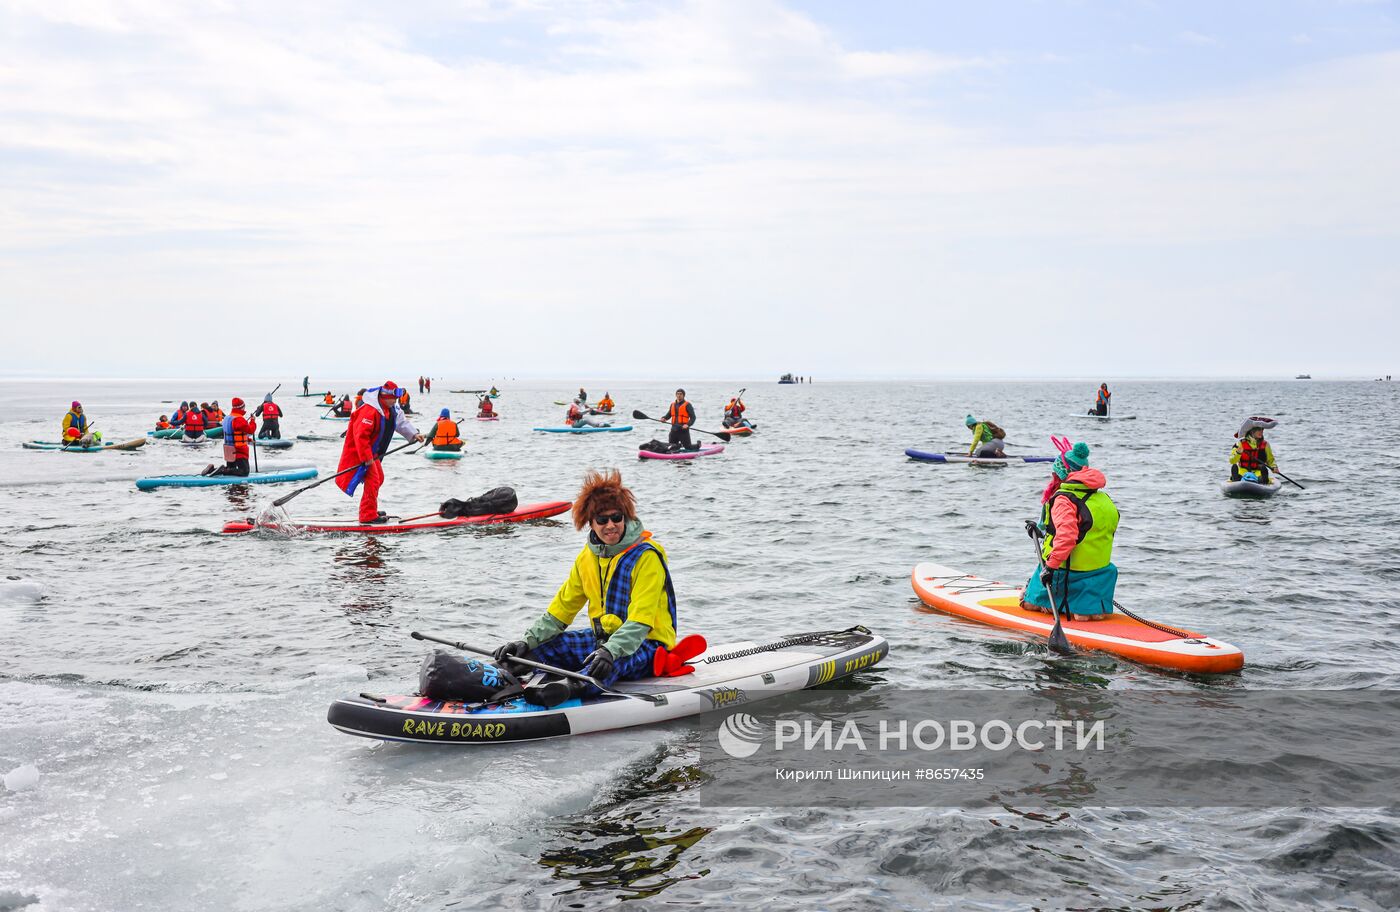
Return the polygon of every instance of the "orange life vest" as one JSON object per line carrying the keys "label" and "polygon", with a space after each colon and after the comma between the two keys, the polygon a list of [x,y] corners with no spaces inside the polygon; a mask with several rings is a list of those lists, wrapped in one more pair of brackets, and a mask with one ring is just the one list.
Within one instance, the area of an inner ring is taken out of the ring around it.
{"label": "orange life vest", "polygon": [[687,399],[680,402],[672,402],[667,414],[667,421],[674,424],[687,425],[690,423],[690,414],[693,412]]}
{"label": "orange life vest", "polygon": [[461,442],[458,436],[459,430],[457,423],[450,419],[439,419],[435,427],[434,435],[431,442],[435,446],[439,446]]}

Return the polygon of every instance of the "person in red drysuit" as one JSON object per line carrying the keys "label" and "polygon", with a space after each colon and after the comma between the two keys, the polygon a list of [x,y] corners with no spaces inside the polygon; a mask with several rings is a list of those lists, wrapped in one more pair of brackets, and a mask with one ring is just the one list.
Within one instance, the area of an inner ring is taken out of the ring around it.
{"label": "person in red drysuit", "polygon": [[359,521],[364,524],[377,524],[387,522],[387,515],[378,509],[377,495],[384,478],[380,462],[388,450],[396,432],[406,439],[422,442],[424,438],[409,421],[397,404],[401,390],[391,381],[386,381],[381,387],[366,390],[366,401],[352,413],[346,434],[338,470],[342,472],[358,466],[356,471],[347,473],[336,479],[337,484],[348,496],[354,496],[358,487],[364,486],[359,509]]}

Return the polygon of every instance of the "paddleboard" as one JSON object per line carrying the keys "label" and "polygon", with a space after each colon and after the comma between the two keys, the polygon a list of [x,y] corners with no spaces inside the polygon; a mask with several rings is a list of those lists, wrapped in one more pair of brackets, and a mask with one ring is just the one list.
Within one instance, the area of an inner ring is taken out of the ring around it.
{"label": "paddleboard", "polygon": [[482,421],[496,421],[500,420],[500,416],[496,415],[488,417],[478,415],[475,420]]}
{"label": "paddleboard", "polygon": [[562,400],[554,400],[554,404],[560,406],[566,406],[572,403]]}
{"label": "paddleboard", "polygon": [[424,458],[432,460],[458,460],[464,457],[464,451],[436,450],[429,448],[425,448],[420,451]]}
{"label": "paddleboard", "polygon": [[[1245,661],[1241,650],[1233,645],[1187,630],[1166,625],[1172,632],[1164,631],[1116,612],[1103,621],[1063,621],[1063,629],[1070,642],[1081,648],[1107,652],[1152,666],[1197,673],[1222,673],[1239,671]],[[1024,631],[1048,638],[1055,624],[1051,615],[1019,608],[1021,587],[990,581],[936,564],[920,563],[913,570],[911,585],[925,606],[996,627]]]}
{"label": "paddleboard", "polygon": [[254,472],[245,477],[231,476],[170,475],[137,479],[136,485],[139,490],[149,490],[164,487],[192,487],[282,483],[310,479],[316,477],[318,471],[313,467],[298,467],[265,472]]}
{"label": "paddleboard", "polygon": [[337,435],[300,434],[295,438],[299,441],[312,442],[337,442],[342,440],[343,438]]}
{"label": "paddleboard", "polygon": [[629,425],[624,426],[613,426],[599,427],[587,426],[578,428],[566,427],[534,427],[532,431],[554,433],[584,433],[607,432],[628,432],[634,428]]}
{"label": "paddleboard", "polygon": [[1221,492],[1230,497],[1264,499],[1272,497],[1279,492],[1283,483],[1275,478],[1268,485],[1243,479],[1238,481],[1226,481],[1221,483]]}
{"label": "paddleboard", "polygon": [[20,444],[23,448],[35,450],[46,450],[68,452],[93,453],[111,451],[130,451],[145,445],[147,441],[143,437],[134,440],[91,447],[67,446],[60,442],[32,441],[27,441]]}
{"label": "paddleboard", "polygon": [[342,417],[330,415],[322,415],[320,420],[343,421],[347,422],[351,419],[348,417]]}
{"label": "paddleboard", "polygon": [[730,428],[722,428],[722,431],[736,437],[747,436],[753,434],[757,429],[750,426],[741,426]]}
{"label": "paddleboard", "polygon": [[701,446],[698,450],[672,453],[660,453],[643,450],[638,450],[638,459],[679,460],[685,460],[694,459],[702,456],[715,455],[723,452],[725,447],[720,444]]}
{"label": "paddleboard", "polygon": [[[408,522],[391,522],[383,524],[362,524],[355,520],[316,519],[295,521],[286,525],[290,531],[335,533],[340,532],[353,532],[373,534],[389,534],[431,529],[436,530],[472,525],[518,522],[552,517],[572,510],[572,502],[557,501],[523,505],[511,513],[444,519],[438,515]],[[248,532],[258,528],[276,531],[284,527],[280,524],[273,523],[256,526],[252,517],[246,519],[227,522],[221,531],[231,534]]]}
{"label": "paddleboard", "polygon": [[328,391],[324,392],[316,393],[309,393],[295,394],[295,398],[324,398]]}
{"label": "paddleboard", "polygon": [[292,448],[295,444],[292,440],[281,438],[266,438],[264,439],[254,441],[258,449],[279,450],[284,450]]}
{"label": "paddleboard", "polygon": [[913,448],[904,450],[907,456],[920,461],[943,464],[970,464],[986,466],[998,466],[1053,462],[1055,458],[1051,456],[1009,455],[1001,458],[989,457],[975,457],[962,454],[924,452]]}
{"label": "paddleboard", "polygon": [[[182,439],[186,435],[183,427],[147,431],[147,436],[159,439]],[[211,428],[207,428],[202,432],[205,437],[210,438],[221,439],[223,434],[222,426],[216,426]]]}
{"label": "paddleboard", "polygon": [[1083,418],[1088,418],[1100,420],[1134,420],[1138,417],[1135,414],[1123,415],[1110,414],[1105,416],[1101,415],[1080,413],[1072,413],[1070,417]]}
{"label": "paddleboard", "polygon": [[500,704],[486,705],[436,701],[410,694],[362,694],[338,698],[329,708],[326,721],[344,733],[383,740],[458,745],[507,743],[568,736],[663,722],[822,685],[872,668],[888,655],[888,642],[860,626],[843,631],[816,632],[763,644],[736,642],[713,646],[692,661],[694,674],[618,682],[614,690],[660,698],[657,702],[611,695],[572,700],[548,709],[531,705],[519,698]]}

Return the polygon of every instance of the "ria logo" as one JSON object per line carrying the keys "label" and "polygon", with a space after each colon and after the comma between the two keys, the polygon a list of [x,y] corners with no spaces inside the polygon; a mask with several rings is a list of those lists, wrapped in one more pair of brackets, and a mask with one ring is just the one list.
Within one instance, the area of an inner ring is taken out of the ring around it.
{"label": "ria logo", "polygon": [[732,714],[719,726],[718,739],[721,746],[730,756],[739,759],[748,758],[757,752],[761,745],[763,734],[763,724],[753,717],[745,713],[737,712]]}

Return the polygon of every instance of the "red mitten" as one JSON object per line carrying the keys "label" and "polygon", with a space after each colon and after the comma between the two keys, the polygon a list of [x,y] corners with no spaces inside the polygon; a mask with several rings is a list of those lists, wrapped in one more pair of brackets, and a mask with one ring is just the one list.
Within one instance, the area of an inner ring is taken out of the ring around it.
{"label": "red mitten", "polygon": [[678,641],[674,649],[668,650],[663,646],[659,646],[654,656],[653,669],[655,677],[680,676],[693,673],[695,669],[686,662],[702,653],[709,647],[706,641],[701,635],[691,634]]}

